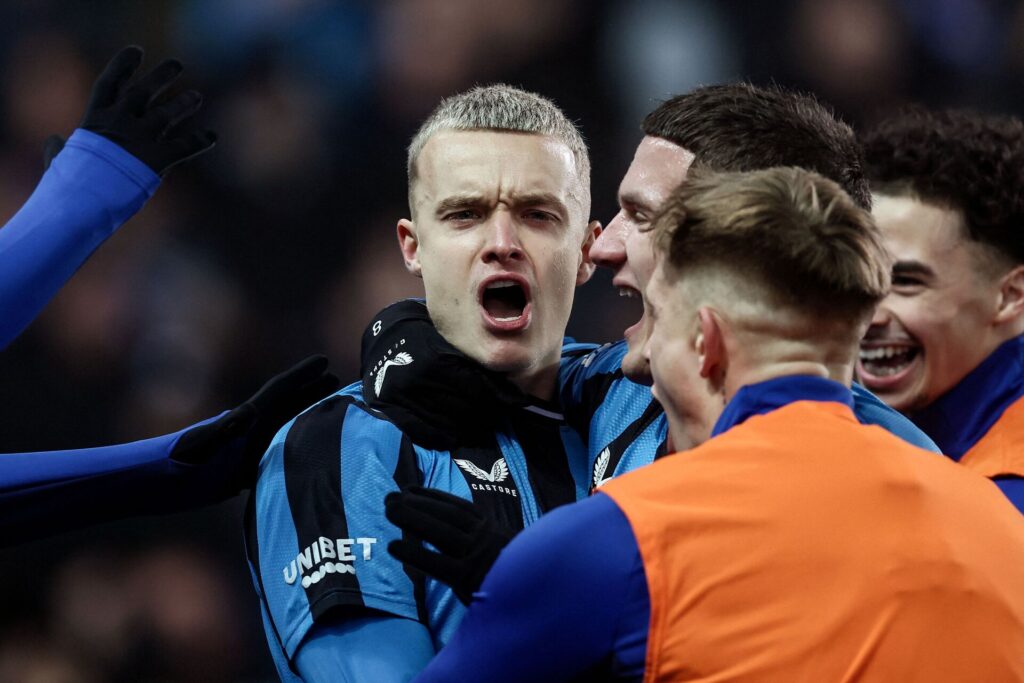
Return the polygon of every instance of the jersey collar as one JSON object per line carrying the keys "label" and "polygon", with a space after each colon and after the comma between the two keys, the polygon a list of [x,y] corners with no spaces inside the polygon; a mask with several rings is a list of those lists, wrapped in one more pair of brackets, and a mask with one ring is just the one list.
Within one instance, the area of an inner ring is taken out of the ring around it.
{"label": "jersey collar", "polygon": [[758,383],[741,387],[729,402],[713,428],[711,436],[716,436],[741,423],[751,416],[765,414],[793,402],[806,400],[841,403],[853,408],[854,400],[850,389],[839,382],[819,377],[804,375],[792,375],[768,380]]}
{"label": "jersey collar", "polygon": [[948,392],[922,410],[909,415],[913,422],[932,438],[944,453],[957,461],[984,436],[1009,406],[1024,394],[1024,336],[1007,340]]}

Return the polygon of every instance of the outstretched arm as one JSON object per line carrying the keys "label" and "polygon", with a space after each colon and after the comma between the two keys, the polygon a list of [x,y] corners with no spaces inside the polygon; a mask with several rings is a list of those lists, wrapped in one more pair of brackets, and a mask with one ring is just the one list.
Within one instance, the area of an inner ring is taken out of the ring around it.
{"label": "outstretched arm", "polygon": [[649,612],[649,599],[642,561],[629,522],[611,499],[599,494],[579,503],[554,510],[512,540],[489,573],[454,637],[415,681],[426,683],[458,680],[466,682],[567,681],[611,671],[621,678],[638,680],[642,676]]}
{"label": "outstretched arm", "polygon": [[[211,148],[215,138],[208,131],[182,133],[180,124],[195,113],[203,98],[192,90],[158,104],[152,101],[181,74],[181,64],[169,59],[133,83],[129,81],[142,60],[142,49],[130,46],[117,54],[97,80],[81,124],[52,163],[28,201],[0,231],[0,348],[4,348],[21,332],[92,253],[156,191],[160,175],[175,164]],[[48,157],[61,147],[47,142]]]}
{"label": "outstretched arm", "polygon": [[132,443],[80,450],[14,454],[0,454],[0,547],[118,518],[149,514],[162,514],[221,501],[253,483],[259,458],[278,429],[298,412],[338,388],[338,379],[326,371],[327,359],[313,356],[272,379],[248,401],[221,415],[175,433]]}

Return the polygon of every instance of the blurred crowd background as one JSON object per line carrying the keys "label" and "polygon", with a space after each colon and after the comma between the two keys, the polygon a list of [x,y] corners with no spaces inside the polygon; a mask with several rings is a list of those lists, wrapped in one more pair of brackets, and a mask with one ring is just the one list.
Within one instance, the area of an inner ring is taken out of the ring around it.
{"label": "blurred crowd background", "polygon": [[[395,243],[395,222],[406,215],[405,147],[419,123],[442,98],[478,83],[507,82],[551,96],[583,128],[594,162],[593,216],[605,223],[616,213],[615,190],[640,138],[639,122],[660,100],[698,85],[741,79],[812,89],[857,127],[908,101],[1021,114],[1024,109],[1024,2],[1002,0],[98,0],[3,0],[0,11],[0,222],[13,215],[42,175],[41,143],[51,133],[71,134],[94,78],[117,49],[132,42],[146,47],[148,67],[170,55],[186,62],[183,87],[198,88],[207,97],[199,121],[220,134],[217,148],[197,161],[174,170],[151,202],[89,261],[21,338],[0,354],[0,453],[109,444],[166,433],[236,404],[276,372],[312,352],[326,352],[345,381],[357,378],[360,334],[376,310],[398,298],[421,293],[419,281],[406,274]],[[0,551],[0,681],[273,681],[239,533],[244,497],[218,506],[181,515],[119,523]],[[620,301],[601,272],[579,295],[569,333],[581,340],[611,341],[640,314],[636,302]]]}

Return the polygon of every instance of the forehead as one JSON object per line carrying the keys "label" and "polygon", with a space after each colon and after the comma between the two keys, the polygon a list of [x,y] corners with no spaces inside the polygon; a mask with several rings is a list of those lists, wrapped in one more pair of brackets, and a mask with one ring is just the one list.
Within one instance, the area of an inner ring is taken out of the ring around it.
{"label": "forehead", "polygon": [[897,260],[917,260],[926,262],[941,262],[958,252],[969,252],[973,244],[967,236],[960,212],[911,197],[876,194],[873,198],[872,213],[889,250]]}
{"label": "forehead", "polygon": [[684,179],[694,157],[692,153],[682,147],[662,138],[645,136],[638,146],[631,164],[620,186],[620,195],[633,195],[650,203],[650,208],[657,208]]}
{"label": "forehead", "polygon": [[565,198],[577,192],[580,181],[571,150],[564,142],[550,136],[527,133],[488,131],[442,131],[431,137],[423,148],[417,162],[417,179],[414,191],[420,200],[436,201],[453,194],[473,194],[488,196],[520,193],[547,192]]}

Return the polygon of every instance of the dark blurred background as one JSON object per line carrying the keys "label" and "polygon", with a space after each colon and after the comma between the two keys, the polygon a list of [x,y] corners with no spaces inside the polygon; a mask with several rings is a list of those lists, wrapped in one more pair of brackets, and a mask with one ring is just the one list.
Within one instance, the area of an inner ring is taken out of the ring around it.
{"label": "dark blurred background", "polygon": [[[213,152],[172,172],[153,200],[97,252],[22,337],[0,354],[0,453],[112,444],[173,431],[243,400],[271,375],[311,352],[324,351],[345,381],[357,376],[359,336],[375,311],[392,300],[421,292],[419,282],[405,273],[393,236],[397,219],[406,216],[405,147],[419,123],[441,98],[476,84],[503,81],[551,96],[583,128],[594,161],[593,216],[606,223],[616,212],[615,190],[640,138],[638,123],[660,100],[698,85],[744,78],[814,90],[857,127],[906,101],[1020,113],[1024,107],[1024,2],[991,0],[454,0],[2,0],[0,18],[0,221],[14,214],[41,176],[41,143],[51,133],[71,134],[94,78],[119,47],[134,42],[147,48],[147,66],[169,55],[187,64],[183,84],[207,96],[200,120],[221,138]],[[240,499],[187,514],[117,523],[0,552],[0,681],[274,681],[242,548]],[[579,295],[569,333],[584,341],[611,341],[640,311],[617,298],[601,272]]]}

